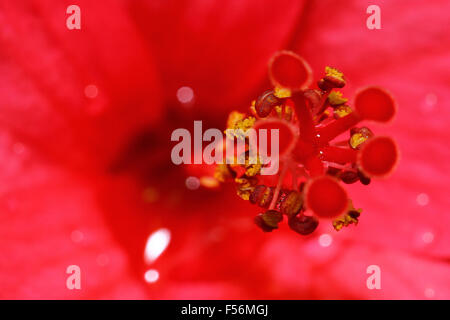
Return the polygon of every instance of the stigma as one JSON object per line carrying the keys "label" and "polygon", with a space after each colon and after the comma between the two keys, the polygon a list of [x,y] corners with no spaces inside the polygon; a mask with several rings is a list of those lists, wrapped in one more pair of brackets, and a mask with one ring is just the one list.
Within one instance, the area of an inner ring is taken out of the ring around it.
{"label": "stigma", "polygon": [[378,86],[365,87],[358,90],[350,103],[341,91],[347,81],[342,71],[336,68],[327,66],[322,78],[314,85],[312,71],[305,59],[290,51],[282,51],[276,53],[269,62],[269,77],[273,87],[265,91],[253,101],[247,113],[232,112],[228,120],[228,128],[254,129],[273,128],[280,130],[279,140],[278,172],[270,176],[259,174],[265,163],[256,165],[248,163],[236,165],[225,164],[217,166],[216,177],[221,182],[231,181],[235,184],[238,196],[263,209],[254,219],[255,224],[264,232],[273,232],[284,219],[292,230],[302,235],[308,235],[315,231],[320,222],[324,221],[332,224],[336,231],[353,224],[357,226],[362,210],[353,207],[353,202],[346,190],[344,185],[358,183],[363,186],[368,185],[373,179],[384,178],[390,175],[396,167],[399,156],[398,148],[394,140],[387,136],[377,136],[366,126],[359,127],[360,123],[365,121],[383,123],[391,122],[395,115],[397,106],[395,101],[389,92]]}

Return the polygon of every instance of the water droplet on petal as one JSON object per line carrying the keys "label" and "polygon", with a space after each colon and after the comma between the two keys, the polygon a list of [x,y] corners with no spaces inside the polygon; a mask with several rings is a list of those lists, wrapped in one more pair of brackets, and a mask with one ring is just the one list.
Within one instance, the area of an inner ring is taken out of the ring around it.
{"label": "water droplet on petal", "polygon": [[71,240],[76,243],[77,243],[81,242],[84,238],[84,234],[82,232],[78,230],[74,230],[71,234]]}
{"label": "water droplet on petal", "polygon": [[86,97],[92,99],[96,98],[98,94],[98,89],[96,85],[91,84],[87,86],[86,85],[84,92]]}
{"label": "water droplet on petal", "polygon": [[423,110],[426,112],[431,112],[434,108],[437,102],[437,97],[435,94],[431,93],[430,93],[425,96],[425,97],[423,105]]}
{"label": "water droplet on petal", "polygon": [[199,188],[200,186],[200,180],[196,177],[188,177],[185,182],[186,186],[189,190],[195,190]]}
{"label": "water droplet on petal", "polygon": [[25,146],[21,143],[15,143],[13,146],[13,151],[18,155],[19,155],[23,154],[25,150]]}
{"label": "water droplet on petal", "polygon": [[429,244],[433,242],[434,238],[434,234],[431,232],[426,232],[422,235],[422,239],[424,243]]}
{"label": "water droplet on petal", "polygon": [[319,238],[319,242],[320,246],[324,247],[328,247],[332,244],[333,240],[331,236],[328,234],[322,234]]}
{"label": "water droplet on petal", "polygon": [[431,288],[426,288],[424,292],[425,297],[429,298],[433,298],[435,294],[435,291]]}
{"label": "water droplet on petal", "polygon": [[176,95],[179,102],[183,104],[188,104],[192,102],[194,98],[194,92],[191,88],[187,86],[183,86],[178,89]]}
{"label": "water droplet on petal", "polygon": [[424,193],[420,193],[417,197],[416,200],[417,204],[421,206],[426,206],[429,202],[429,197],[428,195]]}
{"label": "water droplet on petal", "polygon": [[100,254],[97,258],[96,260],[98,265],[101,266],[105,266],[109,263],[109,259],[108,255],[104,254]]}

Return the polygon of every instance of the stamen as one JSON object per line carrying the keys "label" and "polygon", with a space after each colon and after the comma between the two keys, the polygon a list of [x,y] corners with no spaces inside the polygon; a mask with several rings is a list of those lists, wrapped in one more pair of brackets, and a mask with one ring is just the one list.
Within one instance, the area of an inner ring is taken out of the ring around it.
{"label": "stamen", "polygon": [[304,97],[308,100],[312,110],[312,112],[314,115],[318,114],[320,109],[321,109],[322,104],[322,100],[323,101],[320,93],[316,90],[309,89],[304,91]]}
{"label": "stamen", "polygon": [[353,112],[341,118],[340,118],[324,127],[316,129],[319,135],[320,133],[320,138],[319,140],[321,144],[325,144],[332,140],[339,135],[343,133],[360,122],[361,119],[356,112]]}
{"label": "stamen", "polygon": [[335,118],[341,118],[353,112],[353,111],[349,106],[345,105],[340,105],[334,109],[334,112]]}
{"label": "stamen", "polygon": [[292,217],[288,220],[288,224],[291,229],[296,232],[302,235],[308,235],[315,231],[319,223],[316,217],[308,216],[301,214],[300,216],[296,216]]}
{"label": "stamen", "polygon": [[268,225],[266,223],[263,218],[263,214],[258,214],[254,219],[254,223],[264,232],[271,232],[275,229],[278,227],[275,227],[275,228]]}
{"label": "stamen", "polygon": [[345,86],[346,82],[343,73],[336,69],[327,66],[325,69],[326,76],[320,80],[319,79],[318,85],[321,89],[326,91],[335,88],[341,88]]}
{"label": "stamen", "polygon": [[280,104],[281,102],[274,94],[273,90],[269,90],[265,92],[260,96],[259,96],[255,103],[255,108],[256,112],[259,117],[264,118],[268,116],[272,111],[274,107]]}
{"label": "stamen", "polygon": [[285,164],[281,170],[281,173],[278,179],[277,185],[274,191],[274,195],[269,207],[269,209],[271,209],[275,208],[282,185],[284,180],[284,178],[288,168],[288,165]]}
{"label": "stamen", "polygon": [[275,210],[269,210],[262,214],[262,218],[265,224],[274,229],[278,228],[278,223],[282,221],[283,218],[281,213]]}
{"label": "stamen", "polygon": [[302,196],[299,192],[295,191],[293,191],[289,193],[281,204],[280,209],[281,212],[289,217],[291,217],[297,214],[301,209],[303,204],[303,200]]}
{"label": "stamen", "polygon": [[340,178],[344,183],[348,184],[352,184],[360,180],[357,172],[346,170],[348,171],[344,171],[340,174]]}
{"label": "stamen", "polygon": [[333,106],[338,106],[343,104],[347,102],[348,100],[348,99],[343,97],[342,93],[339,91],[331,91],[328,97],[329,104]]}
{"label": "stamen", "polygon": [[[245,164],[219,165],[215,175],[220,182],[234,180],[240,197],[267,210],[255,217],[254,222],[266,233],[278,228],[285,214],[288,218],[288,224],[291,229],[300,234],[305,235],[312,233],[318,226],[318,217],[335,218],[332,224],[337,231],[351,224],[357,224],[361,209],[355,209],[342,184],[352,184],[358,181],[367,186],[373,177],[384,177],[393,171],[398,161],[398,149],[394,141],[388,137],[373,137],[372,131],[366,127],[355,127],[360,121],[368,120],[386,123],[394,117],[396,110],[396,103],[388,92],[378,87],[367,87],[357,92],[353,109],[348,103],[348,99],[334,89],[344,87],[346,83],[344,74],[336,68],[325,67],[325,76],[318,81],[318,88],[307,88],[311,84],[312,74],[308,64],[300,57],[291,51],[280,51],[269,61],[269,73],[273,88],[265,92],[252,102],[249,115],[233,111],[229,117],[228,128],[246,130],[252,128],[261,135],[266,130],[268,141],[262,142],[258,138],[257,158],[272,149],[272,129],[277,129],[279,133],[279,155],[278,159],[281,171],[273,177],[261,177],[264,165],[258,161],[254,163],[246,158]],[[332,141],[346,131],[351,134],[347,140]],[[250,151],[250,142],[248,138],[237,136],[245,141],[246,152]],[[284,180],[288,170],[291,174],[286,185]],[[315,216],[305,216],[305,210],[310,210]],[[272,182],[270,186],[265,185],[268,181]]]}
{"label": "stamen", "polygon": [[366,127],[362,127],[364,128],[353,128],[351,131],[351,136],[349,142],[350,147],[354,149],[360,149],[363,143],[373,136],[373,135],[372,131],[368,128]]}

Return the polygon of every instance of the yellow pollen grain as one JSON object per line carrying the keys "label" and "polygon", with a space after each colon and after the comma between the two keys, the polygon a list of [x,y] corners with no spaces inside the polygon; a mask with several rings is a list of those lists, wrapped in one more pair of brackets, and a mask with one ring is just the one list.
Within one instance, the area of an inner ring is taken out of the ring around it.
{"label": "yellow pollen grain", "polygon": [[334,220],[332,223],[333,226],[336,231],[340,231],[343,227],[347,227],[351,224],[357,225],[359,221],[358,222],[358,218],[354,218],[348,213],[351,211],[356,211],[360,213],[362,212],[362,209],[358,209],[356,210],[353,206],[353,205],[350,199],[348,212],[344,215]]}
{"label": "yellow pollen grain", "polygon": [[218,164],[215,169],[214,178],[218,181],[223,183],[232,177],[231,173],[226,164]]}
{"label": "yellow pollen grain", "polygon": [[329,94],[328,99],[329,103],[334,106],[343,104],[347,102],[348,100],[348,99],[343,97],[342,93],[339,91],[333,91]]}
{"label": "yellow pollen grain", "polygon": [[256,118],[251,116],[247,117],[243,114],[235,111],[230,114],[227,124],[227,130],[225,130],[225,134],[226,134],[228,138],[233,139],[233,137],[240,138],[245,138],[245,132],[254,126]]}
{"label": "yellow pollen grain", "polygon": [[245,118],[245,114],[237,111],[232,111],[229,115],[227,122],[227,128],[230,129],[234,129],[237,123]]}
{"label": "yellow pollen grain", "polygon": [[246,171],[245,173],[246,175],[251,177],[257,175],[261,170],[261,164],[257,163],[259,164],[251,164],[246,167]]}
{"label": "yellow pollen grain", "polygon": [[279,98],[287,98],[291,97],[292,93],[290,89],[287,88],[275,87],[274,91],[274,95]]}
{"label": "yellow pollen grain", "polygon": [[337,107],[334,111],[334,113],[340,118],[345,116],[353,112],[353,111],[350,107],[346,105],[344,105]]}
{"label": "yellow pollen grain", "polygon": [[325,68],[325,72],[326,76],[333,77],[343,81],[345,81],[344,76],[344,74],[338,70],[338,69],[327,66]]}
{"label": "yellow pollen grain", "polygon": [[352,135],[349,141],[350,146],[354,149],[357,149],[361,144],[365,142],[368,138],[363,135],[364,134],[358,133],[356,133]]}
{"label": "yellow pollen grain", "polygon": [[274,108],[276,112],[278,117],[281,117],[282,115],[282,107],[280,106],[275,106]]}
{"label": "yellow pollen grain", "polygon": [[256,181],[243,178],[236,178],[235,181],[237,184],[237,195],[243,199],[244,200],[249,200],[250,196],[253,191],[255,187]]}

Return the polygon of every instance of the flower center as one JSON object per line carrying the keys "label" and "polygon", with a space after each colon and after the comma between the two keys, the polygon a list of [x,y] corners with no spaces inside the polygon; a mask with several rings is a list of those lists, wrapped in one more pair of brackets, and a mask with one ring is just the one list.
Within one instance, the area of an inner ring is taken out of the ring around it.
{"label": "flower center", "polygon": [[[357,224],[361,209],[355,209],[342,185],[360,182],[364,185],[370,184],[372,178],[384,177],[391,173],[397,162],[398,152],[395,142],[390,137],[374,137],[372,131],[366,127],[355,127],[360,121],[369,120],[383,123],[391,121],[396,111],[396,103],[390,94],[382,88],[372,87],[363,88],[356,93],[354,109],[347,104],[348,99],[335,89],[344,87],[346,83],[343,73],[334,68],[326,67],[324,77],[318,81],[317,88],[307,88],[311,84],[312,74],[311,69],[304,59],[289,51],[280,51],[269,61],[269,75],[274,88],[265,92],[254,101],[250,109],[251,115],[233,113],[228,123],[228,128],[254,128],[257,132],[263,129],[270,133],[274,128],[279,130],[279,170],[274,177],[265,177],[260,175],[260,169],[264,166],[244,165],[240,168],[233,166],[221,166],[216,175],[223,182],[227,176],[233,178],[237,186],[239,196],[267,210],[256,217],[255,222],[263,231],[268,232],[278,228],[278,224],[283,220],[283,215],[287,216],[289,227],[298,233],[304,235],[311,233],[317,228],[319,218],[334,218],[333,225],[336,231],[350,224]],[[342,140],[335,139],[344,133],[349,132],[349,138]],[[272,150],[270,145],[276,141],[269,140],[268,149]]]}

